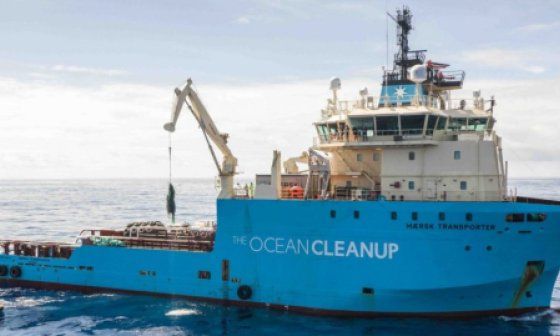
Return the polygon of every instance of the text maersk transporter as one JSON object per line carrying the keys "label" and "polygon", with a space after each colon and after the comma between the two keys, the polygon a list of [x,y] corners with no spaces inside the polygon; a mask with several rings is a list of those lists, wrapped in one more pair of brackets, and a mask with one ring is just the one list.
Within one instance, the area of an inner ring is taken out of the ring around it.
{"label": "text maersk transporter", "polygon": [[446,70],[449,65],[425,59],[425,50],[408,50],[408,35],[412,27],[410,10],[403,8],[395,16],[399,44],[392,71],[384,71],[381,95],[376,99],[362,89],[359,101],[339,101],[337,95],[341,80],[331,80],[333,95],[315,125],[318,137],[314,146],[299,157],[286,160],[282,171],[279,151],[274,153],[271,175],[256,175],[255,188],[235,189],[233,179],[238,164],[227,145],[227,135],[219,132],[189,81],[182,89],[176,89],[177,103],[172,120],[164,129],[173,133],[182,105],[187,105],[202,129],[207,141],[223,153],[222,165],[213,156],[221,178],[221,189],[217,203],[217,223],[211,222],[166,226],[159,222],[133,222],[123,230],[84,230],[75,245],[21,241],[1,241],[0,276],[2,285],[145,293],[325,314],[370,316],[382,314],[439,315],[513,314],[549,308],[553,288],[560,266],[560,202],[507,195],[507,172],[502,159],[501,138],[494,132],[494,99],[485,100],[475,91],[472,99],[451,99],[451,92],[462,87],[465,72]]}

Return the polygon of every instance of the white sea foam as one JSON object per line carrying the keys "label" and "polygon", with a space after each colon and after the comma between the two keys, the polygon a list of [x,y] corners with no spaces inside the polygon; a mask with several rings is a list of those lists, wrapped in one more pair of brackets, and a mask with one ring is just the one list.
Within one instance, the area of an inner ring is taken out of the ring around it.
{"label": "white sea foam", "polygon": [[40,306],[52,303],[61,302],[65,301],[62,299],[57,299],[50,297],[18,297],[13,301],[3,300],[4,307],[31,307]]}
{"label": "white sea foam", "polygon": [[183,336],[188,334],[179,327],[151,327],[153,328],[137,329],[125,330],[111,329],[95,330],[93,334],[99,336],[115,336],[113,335],[127,336]]}
{"label": "white sea foam", "polygon": [[168,316],[181,316],[196,315],[200,314],[200,312],[194,309],[177,309],[169,311],[164,315]]}
{"label": "white sea foam", "polygon": [[519,316],[512,317],[508,316],[500,316],[499,318],[504,321],[527,322],[535,321],[539,321],[546,317],[551,316],[555,314],[554,310],[549,309],[541,312],[527,314]]}
{"label": "white sea foam", "polygon": [[9,330],[9,336],[21,336],[44,335],[79,335],[90,331],[99,323],[103,321],[90,316],[82,316],[80,317],[71,317],[56,321],[51,321],[39,324],[25,329],[26,330],[16,329]]}

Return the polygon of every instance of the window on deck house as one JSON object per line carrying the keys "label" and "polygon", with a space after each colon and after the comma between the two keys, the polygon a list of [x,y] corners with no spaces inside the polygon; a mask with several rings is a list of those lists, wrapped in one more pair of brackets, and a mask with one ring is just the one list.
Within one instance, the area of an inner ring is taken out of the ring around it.
{"label": "window on deck house", "polygon": [[467,127],[467,118],[451,118],[449,122],[449,124],[448,128],[455,131],[461,130],[465,130]]}
{"label": "window on deck house", "polygon": [[339,134],[337,124],[333,123],[331,124],[327,124],[326,126],[328,130],[328,135],[331,140],[335,140]]}
{"label": "window on deck house", "polygon": [[436,123],[438,119],[438,117],[434,115],[429,115],[428,118],[428,120],[426,132],[427,135],[432,135],[434,130],[436,126]]}
{"label": "window on deck house", "polygon": [[487,118],[469,118],[468,123],[467,129],[469,130],[478,131],[483,131],[486,129],[486,125],[488,120]]}
{"label": "window on deck house", "polygon": [[325,142],[329,140],[328,131],[327,126],[323,124],[319,124],[318,126],[317,124],[317,131],[320,138],[322,142]]}
{"label": "window on deck house", "polygon": [[397,135],[399,132],[398,120],[398,116],[377,116],[376,118],[377,130],[377,135],[383,136],[386,135]]}
{"label": "window on deck house", "polygon": [[365,141],[371,139],[374,135],[374,121],[372,117],[368,118],[353,118],[349,121],[351,122],[353,135],[360,141]]}
{"label": "window on deck house", "polygon": [[407,116],[401,116],[401,127],[403,135],[421,135],[423,132],[424,123],[426,115],[409,115]]}
{"label": "window on deck house", "polygon": [[440,116],[437,122],[437,130],[445,130],[448,117]]}

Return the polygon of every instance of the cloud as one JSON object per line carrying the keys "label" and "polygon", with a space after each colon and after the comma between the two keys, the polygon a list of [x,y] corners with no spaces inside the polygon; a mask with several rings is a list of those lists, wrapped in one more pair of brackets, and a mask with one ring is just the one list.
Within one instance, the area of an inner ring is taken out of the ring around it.
{"label": "cloud", "polygon": [[496,128],[503,141],[505,159],[510,161],[510,175],[516,177],[560,177],[560,162],[559,149],[556,138],[557,133],[553,125],[560,123],[560,115],[558,114],[556,101],[560,94],[559,78],[551,79],[527,80],[484,80],[468,82],[466,90],[481,88],[488,95],[495,95],[497,103],[495,116],[497,120]]}
{"label": "cloud", "polygon": [[[81,87],[58,84],[42,80],[26,81],[0,77],[0,178],[66,178],[167,177],[168,161],[167,155],[168,137],[161,127],[169,118],[174,87],[122,83]],[[229,143],[240,164],[239,169],[243,177],[252,177],[256,173],[267,173],[270,169],[273,149],[280,149],[284,159],[298,155],[312,145],[315,134],[312,123],[317,120],[329,94],[328,79],[267,84],[211,85],[200,83],[195,80],[196,87],[221,132],[230,133]],[[467,83],[466,92],[453,94],[455,98],[470,95],[470,90],[481,88],[486,95],[495,95],[499,103],[496,109],[497,129],[504,140],[504,153],[510,164],[510,176],[550,177],[560,175],[560,161],[555,125],[560,123],[560,117],[555,108],[560,93],[559,78],[553,80],[473,81]],[[214,177],[216,171],[200,130],[191,115],[184,111],[173,137],[173,172],[175,177]],[[341,99],[355,99],[363,86],[372,81],[368,78],[356,78],[342,81]],[[375,95],[379,91],[379,86],[370,86],[368,91]]]}
{"label": "cloud", "polygon": [[560,27],[560,21],[553,21],[555,22],[544,23],[540,23],[525,25],[518,28],[517,30],[521,32],[530,33],[546,31],[554,29]]}
{"label": "cloud", "polygon": [[462,57],[465,61],[485,66],[506,69],[508,68],[521,70],[536,74],[542,73],[547,69],[542,66],[536,65],[542,57],[542,54],[532,51],[513,50],[496,48],[490,48],[486,49],[480,49],[472,51],[464,52]]}
{"label": "cloud", "polygon": [[235,19],[234,22],[240,24],[249,24],[251,21],[249,17],[250,16],[242,16]]}
{"label": "cloud", "polygon": [[52,71],[76,74],[82,74],[100,76],[120,76],[126,74],[126,72],[122,70],[114,69],[105,69],[84,67],[71,65],[64,65],[58,64],[60,65],[54,65],[48,69]]}
{"label": "cloud", "polygon": [[263,22],[267,23],[278,22],[282,22],[288,20],[306,20],[327,15],[340,15],[341,12],[347,12],[353,15],[363,15],[380,20],[385,18],[384,13],[374,11],[375,4],[367,1],[353,0],[340,1],[338,0],[308,0],[304,1],[298,0],[251,0],[253,9],[247,13],[234,19],[233,22],[239,24],[247,24],[255,22]]}

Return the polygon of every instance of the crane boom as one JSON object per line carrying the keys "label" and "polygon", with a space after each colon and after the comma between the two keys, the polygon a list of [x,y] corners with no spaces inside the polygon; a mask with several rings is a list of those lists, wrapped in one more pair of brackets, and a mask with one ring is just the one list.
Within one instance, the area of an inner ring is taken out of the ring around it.
{"label": "crane boom", "polygon": [[[221,181],[221,190],[218,198],[230,198],[234,196],[233,187],[233,178],[236,172],[237,160],[227,145],[228,133],[220,133],[218,129],[198,95],[192,87],[192,80],[189,78],[182,90],[178,88],[175,89],[176,101],[174,108],[172,112],[171,121],[164,125],[164,129],[169,132],[175,132],[176,124],[184,104],[186,104],[196,120],[202,131],[208,144],[209,149],[217,168]],[[222,154],[222,162],[221,166],[219,165],[213,148],[209,140],[219,149]]]}

